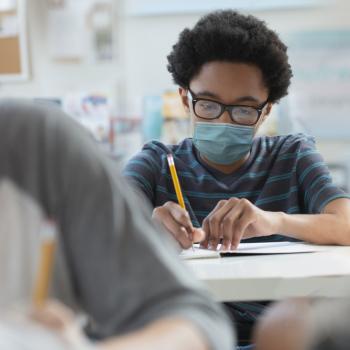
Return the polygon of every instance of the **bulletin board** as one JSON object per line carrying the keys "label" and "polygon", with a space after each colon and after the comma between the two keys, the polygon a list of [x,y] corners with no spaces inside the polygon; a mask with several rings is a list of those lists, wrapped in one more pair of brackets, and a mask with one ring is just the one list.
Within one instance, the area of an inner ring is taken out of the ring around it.
{"label": "bulletin board", "polygon": [[0,8],[0,83],[12,81],[20,81],[28,79],[28,62],[27,41],[26,18],[26,0],[18,0],[14,1],[10,1],[8,7]]}
{"label": "bulletin board", "polygon": [[290,118],[303,127],[303,131],[312,135],[319,139],[340,140],[349,140],[350,134],[350,30],[346,29],[340,30],[315,30],[293,33],[286,37],[286,41],[289,48],[289,56],[294,74],[288,98]]}

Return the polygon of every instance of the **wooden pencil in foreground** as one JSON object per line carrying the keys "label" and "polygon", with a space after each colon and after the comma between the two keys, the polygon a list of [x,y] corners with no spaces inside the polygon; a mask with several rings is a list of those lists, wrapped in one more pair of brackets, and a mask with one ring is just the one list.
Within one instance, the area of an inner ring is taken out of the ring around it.
{"label": "wooden pencil in foreground", "polygon": [[34,288],[33,295],[33,302],[35,306],[39,307],[43,305],[47,299],[49,291],[53,267],[54,256],[55,246],[55,228],[54,224],[50,221],[44,225],[41,234],[41,242],[39,262]]}

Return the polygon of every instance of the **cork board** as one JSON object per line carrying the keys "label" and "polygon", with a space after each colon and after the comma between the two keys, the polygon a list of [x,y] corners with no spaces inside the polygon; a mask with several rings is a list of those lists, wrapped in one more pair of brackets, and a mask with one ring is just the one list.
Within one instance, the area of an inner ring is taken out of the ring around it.
{"label": "cork board", "polygon": [[0,83],[27,80],[29,74],[27,41],[26,18],[26,0],[16,0],[13,4],[13,8],[6,11],[0,11]]}
{"label": "cork board", "polygon": [[16,37],[12,37],[0,38],[0,75],[17,74],[22,74],[21,63],[21,54],[19,38],[17,35]]}

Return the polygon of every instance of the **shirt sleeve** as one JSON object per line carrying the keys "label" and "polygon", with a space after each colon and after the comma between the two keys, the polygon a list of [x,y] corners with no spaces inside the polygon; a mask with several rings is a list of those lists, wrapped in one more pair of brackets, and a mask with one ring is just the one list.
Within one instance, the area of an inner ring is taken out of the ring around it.
{"label": "shirt sleeve", "polygon": [[[123,334],[140,328],[152,321],[165,317],[180,317],[191,321],[198,327],[213,349],[233,350],[234,338],[229,320],[219,305],[215,303],[194,277],[178,259],[177,253],[165,234],[151,221],[151,209],[144,199],[135,194],[123,178],[115,172],[115,168],[98,149],[96,145],[82,129],[59,111],[27,104],[10,103],[5,106],[0,103],[0,128],[5,136],[0,138],[0,153],[2,160],[0,167],[0,176],[7,176],[14,181],[40,204],[48,215],[55,218],[60,229],[64,254],[75,296],[81,307],[91,318],[90,334],[100,338]],[[21,147],[12,147],[15,141],[21,139]]]}
{"label": "shirt sleeve", "polygon": [[162,176],[161,171],[161,166],[160,157],[154,149],[148,145],[145,145],[142,151],[137,154],[132,158],[128,162],[126,166],[123,170],[123,176],[127,178],[130,182],[148,198],[153,205],[154,202],[156,185],[160,176]]}
{"label": "shirt sleeve", "polygon": [[307,213],[321,213],[326,205],[333,200],[340,198],[350,198],[350,196],[338,187],[332,182],[332,178],[328,168],[319,152],[316,149],[314,139],[310,137],[303,136],[299,141],[300,143],[297,152],[296,169],[298,186],[301,191],[301,199],[304,204],[304,207]]}

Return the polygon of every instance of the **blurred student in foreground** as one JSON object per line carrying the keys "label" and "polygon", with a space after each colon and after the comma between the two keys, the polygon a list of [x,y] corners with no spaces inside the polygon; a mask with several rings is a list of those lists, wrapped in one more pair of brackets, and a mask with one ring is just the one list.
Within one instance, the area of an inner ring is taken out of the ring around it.
{"label": "blurred student in foreground", "polygon": [[[41,341],[55,338],[58,342],[41,346],[46,349],[76,348],[83,349],[94,347],[101,349],[221,349],[233,349],[234,342],[228,321],[224,313],[201,288],[190,273],[179,263],[173,247],[166,234],[159,234],[151,219],[151,212],[147,204],[133,193],[123,179],[116,177],[113,165],[102,155],[93,141],[80,127],[57,109],[16,100],[0,100],[0,278],[2,287],[0,294],[1,319],[0,326],[0,344],[12,349],[40,349]],[[19,301],[28,303],[33,286],[33,281],[37,265],[38,233],[41,220],[48,217],[55,221],[59,231],[53,279],[52,297],[56,298],[80,313],[84,313],[89,320],[85,331],[89,338],[77,326],[72,312],[61,304],[49,301],[42,309],[32,311],[32,317],[55,333],[45,332],[22,313],[21,322],[5,315],[10,306]]]}
{"label": "blurred student in foreground", "polygon": [[349,323],[350,307],[350,303],[349,299],[319,299],[302,298],[279,302],[270,307],[260,320],[255,332],[256,350],[348,350],[350,342],[350,327]]}

